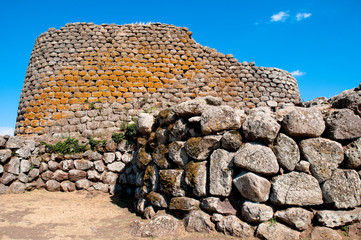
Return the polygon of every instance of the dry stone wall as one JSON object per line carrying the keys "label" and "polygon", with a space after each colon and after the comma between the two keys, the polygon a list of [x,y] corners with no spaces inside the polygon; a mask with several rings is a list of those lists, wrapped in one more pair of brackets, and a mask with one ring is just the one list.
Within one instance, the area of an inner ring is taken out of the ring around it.
{"label": "dry stone wall", "polygon": [[157,23],[146,25],[129,24],[121,26],[113,24],[96,25],[91,23],[72,23],[58,29],[50,29],[37,38],[28,67],[20,100],[15,135],[37,134],[81,136],[86,137],[100,135],[119,130],[124,121],[128,122],[141,111],[157,108],[162,109],[187,100],[208,95],[221,97],[224,103],[242,108],[252,108],[258,106],[278,106],[289,103],[296,104],[301,101],[296,80],[287,72],[276,68],[258,67],[251,62],[240,63],[231,54],[225,55],[214,50],[196,43],[191,37],[192,33],[187,28]]}

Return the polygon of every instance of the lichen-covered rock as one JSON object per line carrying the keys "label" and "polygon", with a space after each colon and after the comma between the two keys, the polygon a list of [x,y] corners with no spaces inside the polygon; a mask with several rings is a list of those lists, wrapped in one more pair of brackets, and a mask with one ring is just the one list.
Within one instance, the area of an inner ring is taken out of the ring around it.
{"label": "lichen-covered rock", "polygon": [[165,170],[160,170],[159,173],[160,191],[169,195],[174,196],[180,197],[185,195],[185,193],[184,189],[182,189],[184,183],[182,182],[184,181],[183,170],[175,169],[169,169]]}
{"label": "lichen-covered rock", "polygon": [[361,97],[359,93],[360,89],[359,87],[358,91],[355,91],[355,89],[346,90],[335,96],[329,99],[329,101],[332,105],[333,108],[338,108],[342,109],[343,108],[347,108],[353,110],[356,114],[361,115]]}
{"label": "lichen-covered rock", "polygon": [[154,119],[153,115],[146,113],[141,113],[138,115],[137,126],[136,124],[137,129],[140,133],[144,135],[149,134],[152,130],[153,125],[154,123]]}
{"label": "lichen-covered rock", "polygon": [[10,161],[6,164],[5,164],[4,168],[5,172],[12,173],[12,174],[19,175],[20,171],[20,158],[16,157],[11,157]]}
{"label": "lichen-covered rock", "polygon": [[86,178],[87,174],[87,172],[81,170],[73,169],[69,171],[69,180],[73,182],[75,182],[81,179]]}
{"label": "lichen-covered rock", "polygon": [[276,140],[275,146],[274,146],[273,150],[276,156],[278,161],[281,166],[289,171],[293,171],[295,168],[300,159],[300,152],[297,143],[291,138],[284,134],[280,133]]}
{"label": "lichen-covered rock", "polygon": [[159,168],[164,169],[168,168],[169,167],[169,163],[167,159],[167,156],[169,151],[167,147],[163,144],[162,144],[155,148],[155,149],[152,155],[153,159],[153,160],[157,165]]}
{"label": "lichen-covered rock", "polygon": [[324,240],[342,240],[342,237],[337,231],[330,228],[322,227],[316,226],[318,227],[313,228],[311,234],[311,239]]}
{"label": "lichen-covered rock", "polygon": [[157,120],[158,120],[160,125],[167,124],[169,124],[173,122],[177,119],[177,115],[176,114],[173,110],[174,109],[169,108],[168,109],[164,109],[160,111],[159,112],[157,116]]}
{"label": "lichen-covered rock", "polygon": [[151,146],[153,141],[156,143],[155,144],[155,145],[168,144],[169,138],[168,130],[167,128],[163,128],[159,127],[155,132],[155,136],[154,134],[155,139],[153,140],[152,137],[154,136],[150,135],[150,138],[148,140]]}
{"label": "lichen-covered rock", "polygon": [[179,225],[178,220],[172,216],[170,215],[158,215],[160,216],[156,216],[148,223],[141,222],[140,220],[137,220],[132,223],[130,227],[131,228],[130,232],[135,236],[140,237],[157,237],[166,236],[168,237],[173,235],[178,232]]}
{"label": "lichen-covered rock", "polygon": [[61,192],[62,191],[67,192],[71,192],[76,190],[76,188],[75,183],[68,181],[64,181],[60,183]]}
{"label": "lichen-covered rock", "polygon": [[202,138],[203,137],[193,137],[186,141],[185,146],[186,153],[191,157],[196,160],[202,161],[208,158],[208,157],[212,151],[220,147],[220,141],[222,137],[222,136],[213,135],[209,135]]}
{"label": "lichen-covered rock", "polygon": [[168,206],[166,198],[162,195],[153,191],[152,191],[147,195],[146,199],[154,206],[161,208],[167,208]]}
{"label": "lichen-covered rock", "polygon": [[241,128],[242,120],[239,114],[232,108],[229,106],[224,105],[220,106],[212,106],[207,108],[202,112],[201,117],[201,129],[202,133],[206,135],[214,133],[222,130],[237,129]]}
{"label": "lichen-covered rock", "polygon": [[236,130],[229,130],[231,131],[227,131],[222,135],[221,144],[222,148],[223,148],[230,151],[234,151],[238,150],[242,143],[242,137],[240,133]]}
{"label": "lichen-covered rock", "polygon": [[55,192],[56,191],[60,191],[60,183],[54,180],[49,180],[46,182],[46,186],[45,187],[47,191]]}
{"label": "lichen-covered rock", "polygon": [[88,170],[93,167],[94,164],[91,161],[82,159],[83,160],[75,160],[74,163],[76,169],[79,170]]}
{"label": "lichen-covered rock", "polygon": [[361,137],[361,118],[355,114],[352,110],[348,109],[340,109],[338,110],[330,111],[325,119],[326,125],[326,133],[331,139],[336,140],[342,140],[353,139]]}
{"label": "lichen-covered rock", "polygon": [[314,177],[305,173],[292,172],[287,174],[274,177],[272,185],[272,189],[270,199],[272,203],[279,205],[294,205],[298,206],[319,205],[323,203],[322,192],[318,182]]}
{"label": "lichen-covered rock", "polygon": [[237,217],[233,215],[231,215],[225,217],[218,222],[217,221],[216,228],[217,230],[225,234],[237,237],[248,239],[252,238],[254,234],[254,231],[252,227],[246,223],[242,221]]}
{"label": "lichen-covered rock", "polygon": [[313,217],[313,213],[305,209],[301,208],[287,208],[289,209],[277,211],[274,215],[277,220],[280,220],[286,224],[297,229],[297,230],[302,231],[307,229],[311,226],[311,222]]}
{"label": "lichen-covered rock", "polygon": [[200,208],[200,202],[197,200],[192,198],[186,197],[175,197],[173,198],[172,198],[169,205],[169,209],[187,211],[196,210]]}
{"label": "lichen-covered rock", "polygon": [[20,137],[18,136],[12,136],[7,140],[6,147],[6,148],[11,149],[17,149],[21,148],[25,141]]}
{"label": "lichen-covered rock", "polygon": [[271,187],[271,183],[266,179],[255,174],[251,172],[241,172],[238,176],[233,179],[233,182],[236,187],[243,197],[244,197],[255,202],[265,202],[268,200]]}
{"label": "lichen-covered rock", "polygon": [[267,221],[273,217],[273,208],[265,204],[256,203],[248,201],[245,201],[242,205],[241,211],[242,217],[244,220],[250,223],[259,223]]}
{"label": "lichen-covered rock", "polygon": [[208,233],[214,230],[214,225],[210,220],[210,216],[202,211],[200,210],[196,210],[189,212],[189,213],[184,219],[184,223],[186,231],[191,232],[204,232]]}
{"label": "lichen-covered rock", "polygon": [[197,116],[201,115],[204,110],[208,107],[207,104],[206,100],[203,98],[198,98],[184,102],[181,103],[173,107],[172,108],[172,109],[178,116],[183,117]]}
{"label": "lichen-covered rock", "polygon": [[345,152],[346,161],[345,161],[348,168],[352,168],[359,169],[357,168],[361,167],[361,138],[358,138],[358,139],[354,141],[347,145]]}
{"label": "lichen-covered rock", "polygon": [[316,215],[316,220],[324,226],[332,228],[344,226],[353,223],[361,221],[361,208],[355,208],[357,209],[346,211],[340,211],[326,210],[318,211]]}
{"label": "lichen-covered rock", "polygon": [[156,191],[158,190],[159,178],[159,172],[158,167],[154,164],[150,164],[152,165],[148,165],[144,173],[143,180],[144,187],[145,185],[149,191]]}
{"label": "lichen-covered rock", "polygon": [[284,116],[282,124],[283,128],[287,134],[287,135],[295,137],[319,137],[324,132],[325,128],[325,123],[323,119],[322,113],[316,108],[296,108],[285,116]]}
{"label": "lichen-covered rock", "polygon": [[184,147],[185,142],[177,141],[173,141],[175,142],[170,143],[168,147],[169,152],[168,153],[169,158],[175,163],[176,163],[178,167],[184,167],[188,162],[188,156]]}
{"label": "lichen-covered rock", "polygon": [[185,180],[186,184],[192,188],[193,188],[193,194],[199,197],[207,196],[206,195],[207,174],[207,165],[206,167],[207,161],[202,161],[204,162],[189,162],[185,167]]}
{"label": "lichen-covered rock", "polygon": [[322,184],[323,197],[326,203],[333,203],[335,207],[339,209],[342,208],[351,208],[361,205],[361,181],[358,174],[355,170],[348,170],[336,169],[333,173],[330,179],[325,181],[323,185]]}
{"label": "lichen-covered rock", "polygon": [[138,159],[137,164],[139,168],[144,169],[146,168],[148,164],[152,161],[152,157],[150,153],[148,153],[144,147],[142,147],[138,149],[138,154],[137,152]]}
{"label": "lichen-covered rock", "polygon": [[223,200],[219,199],[221,198],[211,197],[206,197],[208,198],[204,198],[201,203],[201,208],[206,211],[210,213],[219,213],[225,215],[236,215],[237,211],[236,203],[235,203],[232,205],[230,201],[226,198]]}
{"label": "lichen-covered rock", "polygon": [[233,164],[233,158],[234,154],[222,149],[216,149],[212,154],[210,158],[210,170],[209,191],[211,195],[220,196],[229,196],[231,192],[232,186],[232,172],[231,168]]}
{"label": "lichen-covered rock", "polygon": [[169,141],[171,142],[184,140],[186,138],[189,128],[187,122],[182,118],[178,120],[174,123],[175,124],[169,126],[168,130],[169,134]]}
{"label": "lichen-covered rock", "polygon": [[266,113],[262,111],[256,111],[251,114],[250,114],[242,125],[243,132],[246,138],[252,141],[259,141],[264,142],[267,144],[272,143],[277,136],[278,133],[281,127],[277,122],[271,115]]}
{"label": "lichen-covered rock", "polygon": [[258,173],[266,175],[272,175],[278,173],[279,167],[276,157],[271,149],[265,146],[258,143],[244,143],[236,153],[234,157],[234,164],[239,167]]}
{"label": "lichen-covered rock", "polygon": [[263,223],[262,223],[257,227],[256,236],[262,239],[269,240],[299,240],[300,234],[299,232],[291,229],[280,223],[265,222]]}
{"label": "lichen-covered rock", "polygon": [[332,174],[333,170],[335,170],[344,159],[344,154],[342,146],[340,143],[328,139],[320,138],[312,138],[310,139],[302,140],[300,143],[300,148],[302,152],[304,157],[310,162],[310,168],[313,175],[317,180],[321,183],[330,178]]}
{"label": "lichen-covered rock", "polygon": [[122,162],[118,161],[107,165],[107,169],[110,171],[114,172],[119,173],[123,171],[126,165]]}
{"label": "lichen-covered rock", "polygon": [[0,149],[0,161],[1,163],[5,163],[11,156],[12,155],[12,151],[9,149]]}

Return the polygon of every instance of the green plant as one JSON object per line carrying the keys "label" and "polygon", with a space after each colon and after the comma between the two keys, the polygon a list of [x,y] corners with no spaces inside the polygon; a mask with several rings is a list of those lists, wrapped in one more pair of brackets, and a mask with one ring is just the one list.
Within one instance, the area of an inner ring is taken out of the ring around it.
{"label": "green plant", "polygon": [[277,222],[278,221],[274,218],[272,218],[268,220],[270,226],[272,226],[276,224]]}
{"label": "green plant", "polygon": [[33,165],[35,164],[31,163],[30,168],[30,170],[33,170],[35,166]]}
{"label": "green plant", "polygon": [[156,108],[158,107],[154,106],[153,107],[146,109],[143,110],[144,113],[151,113],[156,110],[158,109]]}
{"label": "green plant", "polygon": [[343,226],[342,225],[341,230],[342,230],[344,235],[347,236],[349,235],[349,226],[347,225]]}
{"label": "green plant", "polygon": [[94,151],[95,150],[100,146],[103,147],[105,147],[106,143],[106,140],[96,140],[92,137],[88,139],[89,141],[90,149]]}
{"label": "green plant", "polygon": [[136,124],[134,123],[130,123],[132,124],[128,124],[126,130],[125,135],[125,139],[126,139],[128,144],[133,143],[137,142],[136,141]]}
{"label": "green plant", "polygon": [[117,143],[119,143],[124,140],[125,137],[123,133],[113,133],[112,136],[112,140]]}
{"label": "green plant", "polygon": [[44,142],[40,142],[45,145],[45,148],[47,152],[54,153],[59,153],[63,155],[68,154],[70,154],[84,152],[88,149],[87,144],[79,144],[79,140],[72,138],[68,137],[64,142],[59,142],[53,145],[54,144],[48,144]]}
{"label": "green plant", "polygon": [[95,104],[93,103],[89,103],[89,108],[93,110],[96,109]]}
{"label": "green plant", "polygon": [[127,127],[128,123],[127,121],[122,121],[120,127],[120,129],[121,131],[125,131]]}

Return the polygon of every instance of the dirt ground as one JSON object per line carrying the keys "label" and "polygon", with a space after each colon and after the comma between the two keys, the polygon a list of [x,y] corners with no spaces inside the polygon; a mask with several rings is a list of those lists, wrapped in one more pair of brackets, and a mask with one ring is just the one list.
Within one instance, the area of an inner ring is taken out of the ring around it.
{"label": "dirt ground", "polygon": [[[72,239],[141,239],[130,235],[129,230],[130,224],[136,220],[141,218],[131,211],[132,202],[120,197],[112,197],[107,194],[83,192],[73,192],[69,193],[57,192],[48,192],[44,190],[38,190],[21,194],[10,194],[0,195],[0,240],[13,239],[62,239],[60,240]],[[170,236],[166,236],[159,239],[195,239],[199,240],[214,239],[240,239],[214,232],[209,234],[189,233],[181,226],[179,231]],[[350,227],[350,235],[346,237],[340,229],[339,232],[344,240],[348,239],[361,239],[361,224]],[[310,232],[304,232],[299,239],[310,239]]]}
{"label": "dirt ground", "polygon": [[[48,192],[44,190],[38,190],[21,194],[10,194],[0,195],[0,240],[13,239],[60,239],[64,240],[69,239],[140,239],[129,234],[129,224],[140,218],[130,211],[130,202],[118,197],[112,197],[107,194],[93,194],[86,192],[73,192],[69,193],[57,192]],[[219,233],[204,234],[190,233],[181,230],[173,236],[168,236],[160,239],[235,239]]]}

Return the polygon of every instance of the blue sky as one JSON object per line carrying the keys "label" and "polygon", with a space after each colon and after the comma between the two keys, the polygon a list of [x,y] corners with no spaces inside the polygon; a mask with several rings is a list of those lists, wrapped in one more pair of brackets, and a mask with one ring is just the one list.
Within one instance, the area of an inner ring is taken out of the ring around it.
{"label": "blue sky", "polygon": [[361,0],[302,0],[272,1],[266,0],[244,1],[212,1],[187,1],[123,1],[119,0],[87,1],[68,0],[56,1],[35,0],[29,1],[2,0],[0,7],[0,20],[1,26],[0,49],[1,54],[0,63],[0,134],[11,132],[15,125],[19,98],[28,63],[36,37],[49,28],[59,28],[70,22],[114,23],[119,24],[142,22],[159,22],[189,27],[193,34],[193,38],[199,43],[215,49],[226,54],[231,53],[240,61],[255,61],[257,66],[275,67],[293,72],[298,81],[302,100],[309,100],[320,96],[331,97],[345,90],[358,86],[361,80],[360,74],[361,58]]}

